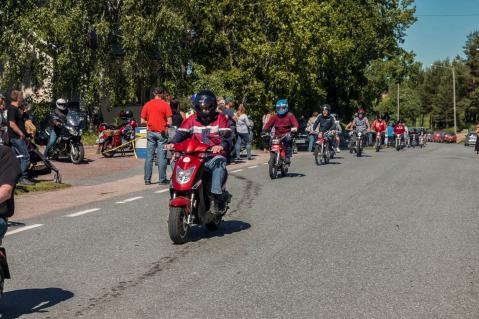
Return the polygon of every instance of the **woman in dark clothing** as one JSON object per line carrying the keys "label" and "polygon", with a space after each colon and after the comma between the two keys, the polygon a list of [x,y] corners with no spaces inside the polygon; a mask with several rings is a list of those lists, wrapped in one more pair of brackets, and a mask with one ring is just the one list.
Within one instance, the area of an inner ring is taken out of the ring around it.
{"label": "woman in dark clothing", "polygon": [[170,105],[172,112],[172,122],[173,126],[177,128],[181,126],[182,123],[185,118],[185,114],[184,113],[180,111],[180,105],[179,101],[175,100],[173,100]]}
{"label": "woman in dark clothing", "polygon": [[479,155],[479,123],[477,124],[476,125],[476,133],[478,137],[476,140],[475,149],[475,150]]}

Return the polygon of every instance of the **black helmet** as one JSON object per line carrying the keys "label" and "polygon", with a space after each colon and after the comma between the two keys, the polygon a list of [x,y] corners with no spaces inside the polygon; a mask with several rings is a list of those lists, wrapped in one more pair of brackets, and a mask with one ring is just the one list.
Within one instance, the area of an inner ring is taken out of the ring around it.
{"label": "black helmet", "polygon": [[324,104],[322,107],[322,111],[327,110],[329,115],[330,113],[331,115],[331,106],[328,104]]}
{"label": "black helmet", "polygon": [[129,119],[132,118],[133,118],[133,112],[130,110],[126,110],[124,114],[125,118]]}
{"label": "black helmet", "polygon": [[217,111],[217,106],[216,97],[214,93],[207,90],[197,92],[195,100],[193,105],[197,115],[198,120],[203,124],[207,124],[215,120],[218,114]]}

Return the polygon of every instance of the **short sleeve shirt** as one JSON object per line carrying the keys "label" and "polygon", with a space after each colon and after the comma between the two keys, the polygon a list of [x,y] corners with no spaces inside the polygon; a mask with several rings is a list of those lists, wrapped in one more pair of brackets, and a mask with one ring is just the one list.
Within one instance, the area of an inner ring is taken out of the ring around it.
{"label": "short sleeve shirt", "polygon": [[[4,185],[6,184],[15,187],[16,184],[20,175],[20,165],[12,149],[8,147],[0,145],[0,185]],[[14,201],[13,196],[10,199],[3,203],[0,203],[0,217],[4,218],[12,216],[14,212]]]}
{"label": "short sleeve shirt", "polygon": [[10,106],[7,111],[8,129],[9,138],[11,139],[20,138],[20,136],[15,132],[13,130],[10,126],[10,121],[15,123],[25,135],[26,133],[24,119],[22,114],[18,108],[13,106]]}
{"label": "short sleeve shirt", "polygon": [[141,112],[141,118],[147,121],[147,125],[148,131],[157,132],[165,132],[167,129],[167,121],[168,117],[172,117],[172,112],[169,104],[161,99],[153,99],[145,104]]}

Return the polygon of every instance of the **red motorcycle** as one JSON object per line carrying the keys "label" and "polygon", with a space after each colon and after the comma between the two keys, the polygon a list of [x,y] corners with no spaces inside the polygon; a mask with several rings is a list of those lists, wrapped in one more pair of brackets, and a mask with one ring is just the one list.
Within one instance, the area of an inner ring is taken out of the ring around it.
{"label": "red motorcycle", "polygon": [[173,171],[172,182],[170,186],[170,195],[168,227],[171,240],[176,244],[181,244],[187,241],[191,226],[196,225],[205,225],[208,230],[216,230],[221,222],[222,218],[229,208],[228,205],[231,199],[231,195],[227,192],[225,188],[227,177],[227,172],[222,186],[226,199],[226,206],[224,211],[219,214],[212,213],[211,186],[211,182],[212,178],[210,170],[204,166],[206,159],[211,155],[210,146],[199,142],[195,139],[189,139],[174,145],[176,163]]}
{"label": "red motorcycle", "polygon": [[97,144],[99,145],[98,150],[105,157],[109,158],[114,156],[117,151],[123,153],[128,152],[132,152],[134,148],[133,143],[129,143],[124,147],[120,149],[115,150],[120,146],[135,139],[135,128],[139,126],[134,119],[129,119],[124,123],[119,126],[120,127],[115,127],[106,123],[100,124],[98,128],[98,137]]}
{"label": "red motorcycle", "polygon": [[278,171],[281,171],[282,176],[284,177],[288,174],[289,164],[285,163],[286,154],[286,150],[284,146],[283,141],[286,137],[290,137],[290,134],[286,134],[282,138],[272,137],[271,141],[270,158],[269,163],[269,174],[271,179],[276,179],[278,176]]}

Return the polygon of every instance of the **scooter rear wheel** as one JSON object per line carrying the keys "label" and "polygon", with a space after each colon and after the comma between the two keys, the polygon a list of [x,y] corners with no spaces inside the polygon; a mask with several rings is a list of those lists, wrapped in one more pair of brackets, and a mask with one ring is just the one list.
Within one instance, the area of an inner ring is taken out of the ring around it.
{"label": "scooter rear wheel", "polygon": [[183,207],[170,207],[169,211],[168,226],[169,235],[174,244],[184,244],[188,239],[189,232],[190,226],[186,222],[185,218],[186,218]]}

